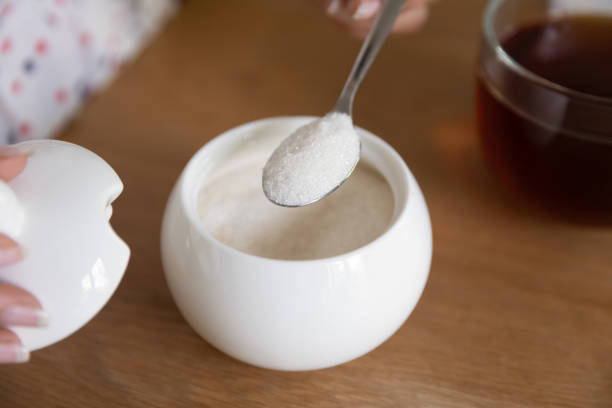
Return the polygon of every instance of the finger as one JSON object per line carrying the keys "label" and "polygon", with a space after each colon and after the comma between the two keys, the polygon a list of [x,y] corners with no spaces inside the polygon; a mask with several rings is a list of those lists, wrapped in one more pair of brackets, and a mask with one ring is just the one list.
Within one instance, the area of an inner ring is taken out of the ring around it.
{"label": "finger", "polygon": [[0,329],[0,364],[15,363],[21,363],[29,361],[29,352],[21,343],[16,334],[7,329]]}
{"label": "finger", "polygon": [[4,282],[0,282],[0,327],[15,326],[20,326],[39,327],[46,326],[48,322],[47,314],[43,311],[39,301],[32,295],[28,292],[16,286]]}
{"label": "finger", "polygon": [[395,23],[392,31],[395,33],[403,33],[416,31],[424,25],[428,18],[429,10],[426,5],[425,5],[407,10],[401,14],[398,18]]}
{"label": "finger", "polygon": [[20,173],[25,167],[27,160],[28,154],[14,153],[12,148],[0,148],[0,180],[6,181],[10,181]]}
{"label": "finger", "polygon": [[382,0],[326,0],[324,4],[326,12],[331,18],[337,22],[348,24],[362,20],[369,20],[374,18],[378,12],[382,4]]}
{"label": "finger", "polygon": [[[327,4],[327,14],[339,25],[352,35],[359,38],[363,38],[367,35],[373,24],[382,4],[382,0],[328,0]],[[428,15],[428,5],[437,0],[412,0],[407,2],[404,9],[397,19],[392,31],[397,33],[402,32],[409,32],[417,30],[425,23]]]}
{"label": "finger", "polygon": [[[364,38],[367,34],[374,21],[376,13],[373,6],[365,5],[359,10],[361,2],[355,2],[339,0],[329,0],[326,11],[331,20],[353,36],[359,38]],[[368,4],[373,4],[378,5],[380,0],[368,1]],[[365,14],[370,14],[374,11],[374,15],[370,18],[364,18]],[[357,14],[358,18],[352,17]]]}
{"label": "finger", "polygon": [[325,10],[328,15],[332,16],[344,11],[346,8],[349,0],[323,0],[322,3]]}
{"label": "finger", "polygon": [[13,240],[9,237],[3,234],[0,234],[0,266],[2,266],[17,262],[23,257],[23,253],[20,246]]}
{"label": "finger", "polygon": [[374,18],[378,13],[383,3],[379,0],[351,0],[347,6],[347,12],[350,17],[354,20],[369,20]]}
{"label": "finger", "polygon": [[[345,11],[345,15],[349,16],[354,20],[373,20],[378,14],[384,3],[382,0],[349,0],[344,7]],[[427,5],[436,0],[411,0],[406,2],[403,9],[402,14]]]}

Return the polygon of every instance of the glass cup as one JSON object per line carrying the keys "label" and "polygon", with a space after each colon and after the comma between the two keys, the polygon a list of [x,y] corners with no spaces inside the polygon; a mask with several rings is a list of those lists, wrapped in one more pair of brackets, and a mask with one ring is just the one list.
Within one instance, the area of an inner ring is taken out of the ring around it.
{"label": "glass cup", "polygon": [[[493,172],[511,192],[528,197],[548,210],[582,220],[612,222],[612,85],[612,70],[598,72],[601,60],[589,60],[588,53],[596,50],[602,40],[612,45],[612,0],[491,0],[485,12],[482,29],[482,40],[477,72],[476,111],[481,145],[485,158]],[[586,27],[586,37],[572,23],[578,21]],[[578,55],[588,55],[577,64],[570,63]],[[531,38],[520,45],[519,39],[528,32]],[[595,82],[599,78],[607,75],[607,81]],[[590,86],[573,86],[574,82]]]}

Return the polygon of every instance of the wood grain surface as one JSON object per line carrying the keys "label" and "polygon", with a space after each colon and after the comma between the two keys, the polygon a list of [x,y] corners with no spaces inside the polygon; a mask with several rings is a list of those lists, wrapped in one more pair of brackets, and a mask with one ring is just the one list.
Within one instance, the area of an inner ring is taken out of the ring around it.
{"label": "wood grain surface", "polygon": [[359,92],[355,107],[356,123],[386,138],[402,155],[420,182],[430,208],[434,231],[434,256],[429,283],[415,312],[392,338],[370,354],[339,367],[314,372],[286,373],[254,368],[227,357],[199,338],[178,313],[164,281],[159,252],[159,229],[165,202],[172,186],[188,159],[201,145],[224,130],[257,118],[295,114],[322,114],[332,106],[360,45],[328,21],[313,0],[210,1],[190,0],[156,41],[105,92],[96,98],[60,137],[82,145],[102,155],[121,176],[127,188],[114,205],[113,225],[134,252],[125,277],[116,294],[97,318],[65,341],[34,353],[30,364],[0,367],[0,407],[251,407],[612,407],[612,229],[568,224],[508,199],[488,173],[481,162],[472,122],[473,75],[483,0],[442,0],[434,7],[429,25],[417,35],[393,38],[386,44]]}

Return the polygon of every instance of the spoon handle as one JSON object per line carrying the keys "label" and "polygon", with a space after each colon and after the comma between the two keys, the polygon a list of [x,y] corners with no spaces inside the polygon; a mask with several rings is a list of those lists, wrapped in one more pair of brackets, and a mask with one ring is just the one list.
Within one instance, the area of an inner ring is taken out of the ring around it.
{"label": "spoon handle", "polygon": [[355,94],[361,82],[368,70],[389,33],[397,17],[404,7],[406,0],[385,0],[382,11],[375,22],[364,42],[343,89],[333,111],[352,115],[352,107]]}

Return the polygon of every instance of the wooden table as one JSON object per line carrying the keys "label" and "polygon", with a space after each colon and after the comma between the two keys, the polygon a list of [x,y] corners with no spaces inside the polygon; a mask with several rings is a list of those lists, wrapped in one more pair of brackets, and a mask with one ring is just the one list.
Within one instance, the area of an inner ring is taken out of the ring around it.
{"label": "wooden table", "polygon": [[334,101],[360,45],[328,22],[312,0],[194,1],[188,2],[156,42],[104,93],[95,99],[61,137],[101,153],[122,177],[127,189],[114,205],[113,225],[134,253],[121,287],[97,318],[67,340],[33,354],[31,364],[0,368],[0,407],[201,407],[271,406],[278,407],[612,407],[612,229],[563,224],[507,199],[483,167],[472,128],[472,78],[483,0],[442,1],[434,8],[429,26],[417,35],[390,40],[357,95],[356,122],[386,138],[403,156],[421,184],[429,205],[434,229],[434,256],[429,283],[415,312],[392,338],[368,355],[339,367],[314,372],[288,373],[258,369],[229,358],[200,339],[178,313],[164,281],[159,254],[159,228],[166,197],[185,163],[202,144],[229,127],[259,118],[286,114],[322,114]]}

